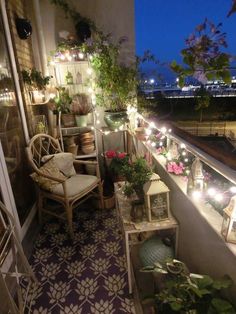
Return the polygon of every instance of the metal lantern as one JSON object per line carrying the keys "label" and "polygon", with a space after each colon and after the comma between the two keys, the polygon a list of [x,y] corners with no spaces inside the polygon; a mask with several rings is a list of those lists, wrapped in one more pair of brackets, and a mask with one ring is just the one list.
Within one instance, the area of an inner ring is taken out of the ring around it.
{"label": "metal lantern", "polygon": [[222,226],[221,233],[227,242],[236,243],[236,195],[232,197],[227,207],[223,209],[223,221]]}
{"label": "metal lantern", "polygon": [[169,202],[169,190],[167,186],[161,181],[159,176],[155,173],[153,173],[149,181],[145,183],[143,187],[145,199],[145,204],[148,221],[155,221],[169,219],[170,215]]}

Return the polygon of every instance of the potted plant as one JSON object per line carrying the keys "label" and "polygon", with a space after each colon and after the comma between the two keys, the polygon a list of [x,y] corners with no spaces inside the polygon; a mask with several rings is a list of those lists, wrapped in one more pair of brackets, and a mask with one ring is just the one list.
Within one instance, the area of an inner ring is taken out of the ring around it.
{"label": "potted plant", "polygon": [[176,260],[168,260],[164,266],[159,263],[155,263],[154,265],[142,268],[141,271],[163,274],[165,278],[163,286],[155,295],[144,299],[144,303],[148,304],[153,304],[158,314],[170,313],[204,314],[221,314],[232,314],[236,312],[232,304],[221,296],[221,290],[229,287],[232,283],[230,279],[226,278],[219,280],[214,280],[209,276],[190,273],[186,266],[183,262]]}
{"label": "potted plant", "polygon": [[64,87],[58,87],[57,90],[58,93],[54,100],[56,107],[56,111],[61,113],[61,116],[62,122],[65,127],[69,127],[74,126],[75,122],[74,114],[72,113],[71,112],[71,107],[72,99],[69,94],[69,91]]}
{"label": "potted plant", "polygon": [[27,88],[29,92],[30,98],[33,103],[37,103],[44,102],[45,100],[45,93],[46,87],[50,82],[50,78],[51,80],[52,76],[43,76],[43,74],[39,71],[34,68],[33,68],[29,70],[22,70],[22,75],[23,81]]}
{"label": "potted plant", "polygon": [[71,106],[71,112],[74,113],[77,126],[81,127],[85,127],[87,126],[88,118],[88,114],[92,112],[93,111],[93,107],[92,106],[89,102],[88,97],[86,94],[80,93],[82,94],[77,94],[73,96]]}
{"label": "potted plant", "polygon": [[143,185],[150,179],[152,172],[150,168],[145,159],[145,158],[141,157],[137,157],[133,162],[129,162],[124,164],[121,168],[120,173],[125,176],[126,183],[124,189],[124,194],[128,197],[129,197],[135,192],[140,200],[143,201],[144,199]]}
{"label": "potted plant", "polygon": [[106,160],[107,165],[113,179],[113,181],[124,181],[124,177],[121,175],[122,167],[123,167],[129,163],[129,157],[126,152],[118,152],[113,150],[109,150],[105,152],[104,156]]}
{"label": "potted plant", "polygon": [[94,41],[89,38],[82,46],[83,51],[89,54],[92,54],[91,65],[95,73],[95,82],[97,90],[96,96],[97,100],[97,104],[103,106],[105,109],[105,113],[104,120],[111,129],[117,129],[126,122],[128,121],[126,111],[128,104],[133,102],[136,96],[137,78],[137,66],[136,61],[128,65],[120,61],[120,55],[121,47],[125,40],[125,38],[121,38],[117,44],[112,43],[109,35],[106,36],[101,33],[97,33]]}

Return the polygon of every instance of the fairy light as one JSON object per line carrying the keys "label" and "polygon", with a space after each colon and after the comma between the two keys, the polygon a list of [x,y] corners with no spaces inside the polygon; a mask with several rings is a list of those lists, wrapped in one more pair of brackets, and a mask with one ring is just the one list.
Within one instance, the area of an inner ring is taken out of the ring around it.
{"label": "fairy light", "polygon": [[233,187],[230,187],[229,191],[232,193],[236,193],[236,186],[231,186]]}
{"label": "fairy light", "polygon": [[147,144],[150,144],[152,142],[149,140],[148,139]]}
{"label": "fairy light", "polygon": [[110,131],[105,131],[104,134],[106,135],[110,134]]}
{"label": "fairy light", "polygon": [[187,163],[189,161],[188,158],[186,158],[183,160]]}
{"label": "fairy light", "polygon": [[122,124],[119,128],[119,130],[123,130],[123,126]]}
{"label": "fairy light", "polygon": [[216,194],[216,190],[214,188],[210,188],[207,190],[207,194],[210,196],[214,196]]}
{"label": "fairy light", "polygon": [[161,131],[164,135],[167,131],[166,127],[162,127],[161,130]]}
{"label": "fairy light", "polygon": [[183,143],[182,142],[180,146],[182,150],[183,149],[186,148],[186,145]]}
{"label": "fairy light", "polygon": [[150,122],[150,125],[149,123],[150,128],[156,128],[155,124],[152,120],[152,122]]}
{"label": "fairy light", "polygon": [[156,145],[155,141],[154,143],[153,141],[151,144],[152,147],[155,147]]}
{"label": "fairy light", "polygon": [[169,129],[168,132],[171,133],[172,131],[172,129]]}
{"label": "fairy light", "polygon": [[70,55],[67,57],[68,61],[71,61],[72,60],[72,56]]}
{"label": "fairy light", "polygon": [[118,132],[118,129],[116,127],[115,132]]}
{"label": "fairy light", "polygon": [[97,119],[96,122],[98,124],[100,124],[100,120]]}
{"label": "fairy light", "polygon": [[65,55],[63,54],[61,54],[60,58],[61,60],[65,60]]}
{"label": "fairy light", "polygon": [[88,89],[89,94],[90,93],[94,92],[93,91],[93,90],[90,86]]}
{"label": "fairy light", "polygon": [[78,55],[80,59],[83,59],[84,57],[84,55],[81,51]]}
{"label": "fairy light", "polygon": [[222,194],[218,194],[214,196],[214,199],[218,202],[222,201],[223,199],[223,195]]}
{"label": "fairy light", "polygon": [[199,200],[202,196],[202,195],[201,191],[197,190],[196,190],[192,192],[192,196],[195,200]]}
{"label": "fairy light", "polygon": [[185,171],[188,176],[190,174],[190,170],[188,169],[185,170]]}
{"label": "fairy light", "polygon": [[50,99],[53,99],[57,96],[53,93],[50,93],[49,95]]}
{"label": "fairy light", "polygon": [[163,146],[163,142],[161,142],[160,141],[159,146]]}
{"label": "fairy light", "polygon": [[92,74],[92,70],[93,69],[89,68],[88,67],[87,72],[90,76]]}
{"label": "fairy light", "polygon": [[89,55],[89,60],[92,61],[93,60],[93,56],[91,55]]}
{"label": "fairy light", "polygon": [[53,66],[55,66],[55,61],[50,61],[50,65]]}
{"label": "fairy light", "polygon": [[182,156],[186,156],[186,152],[184,150],[182,153]]}

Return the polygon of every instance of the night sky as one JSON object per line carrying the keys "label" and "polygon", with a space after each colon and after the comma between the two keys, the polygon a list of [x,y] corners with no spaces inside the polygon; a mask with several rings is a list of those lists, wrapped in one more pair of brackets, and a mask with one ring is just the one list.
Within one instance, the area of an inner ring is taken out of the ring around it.
{"label": "night sky", "polygon": [[215,24],[222,23],[221,31],[226,32],[228,45],[227,52],[236,55],[236,14],[231,15],[231,17],[227,18],[227,14],[230,9],[232,1],[230,0],[144,0],[135,0],[136,37],[136,55],[142,55],[144,51],[148,49],[162,62],[166,62],[174,60],[174,59],[179,62],[181,61],[180,51],[185,47],[185,40],[193,31],[196,26],[197,25],[203,22],[206,17]]}

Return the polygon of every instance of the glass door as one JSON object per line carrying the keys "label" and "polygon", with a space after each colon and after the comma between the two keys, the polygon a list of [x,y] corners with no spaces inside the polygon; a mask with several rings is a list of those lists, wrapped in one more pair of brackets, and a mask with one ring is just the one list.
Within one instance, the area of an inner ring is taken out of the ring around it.
{"label": "glass door", "polygon": [[[4,31],[1,10],[0,13],[0,140],[2,144],[2,148],[11,187],[21,227],[26,221],[35,201],[35,196],[33,184],[29,176],[30,171],[26,157],[25,150],[25,137],[23,131],[22,117],[20,113],[19,103],[16,96],[16,90],[12,74],[9,58],[9,52],[7,48],[7,43]],[[1,178],[0,185],[1,191],[4,190],[3,185],[7,184]]]}

